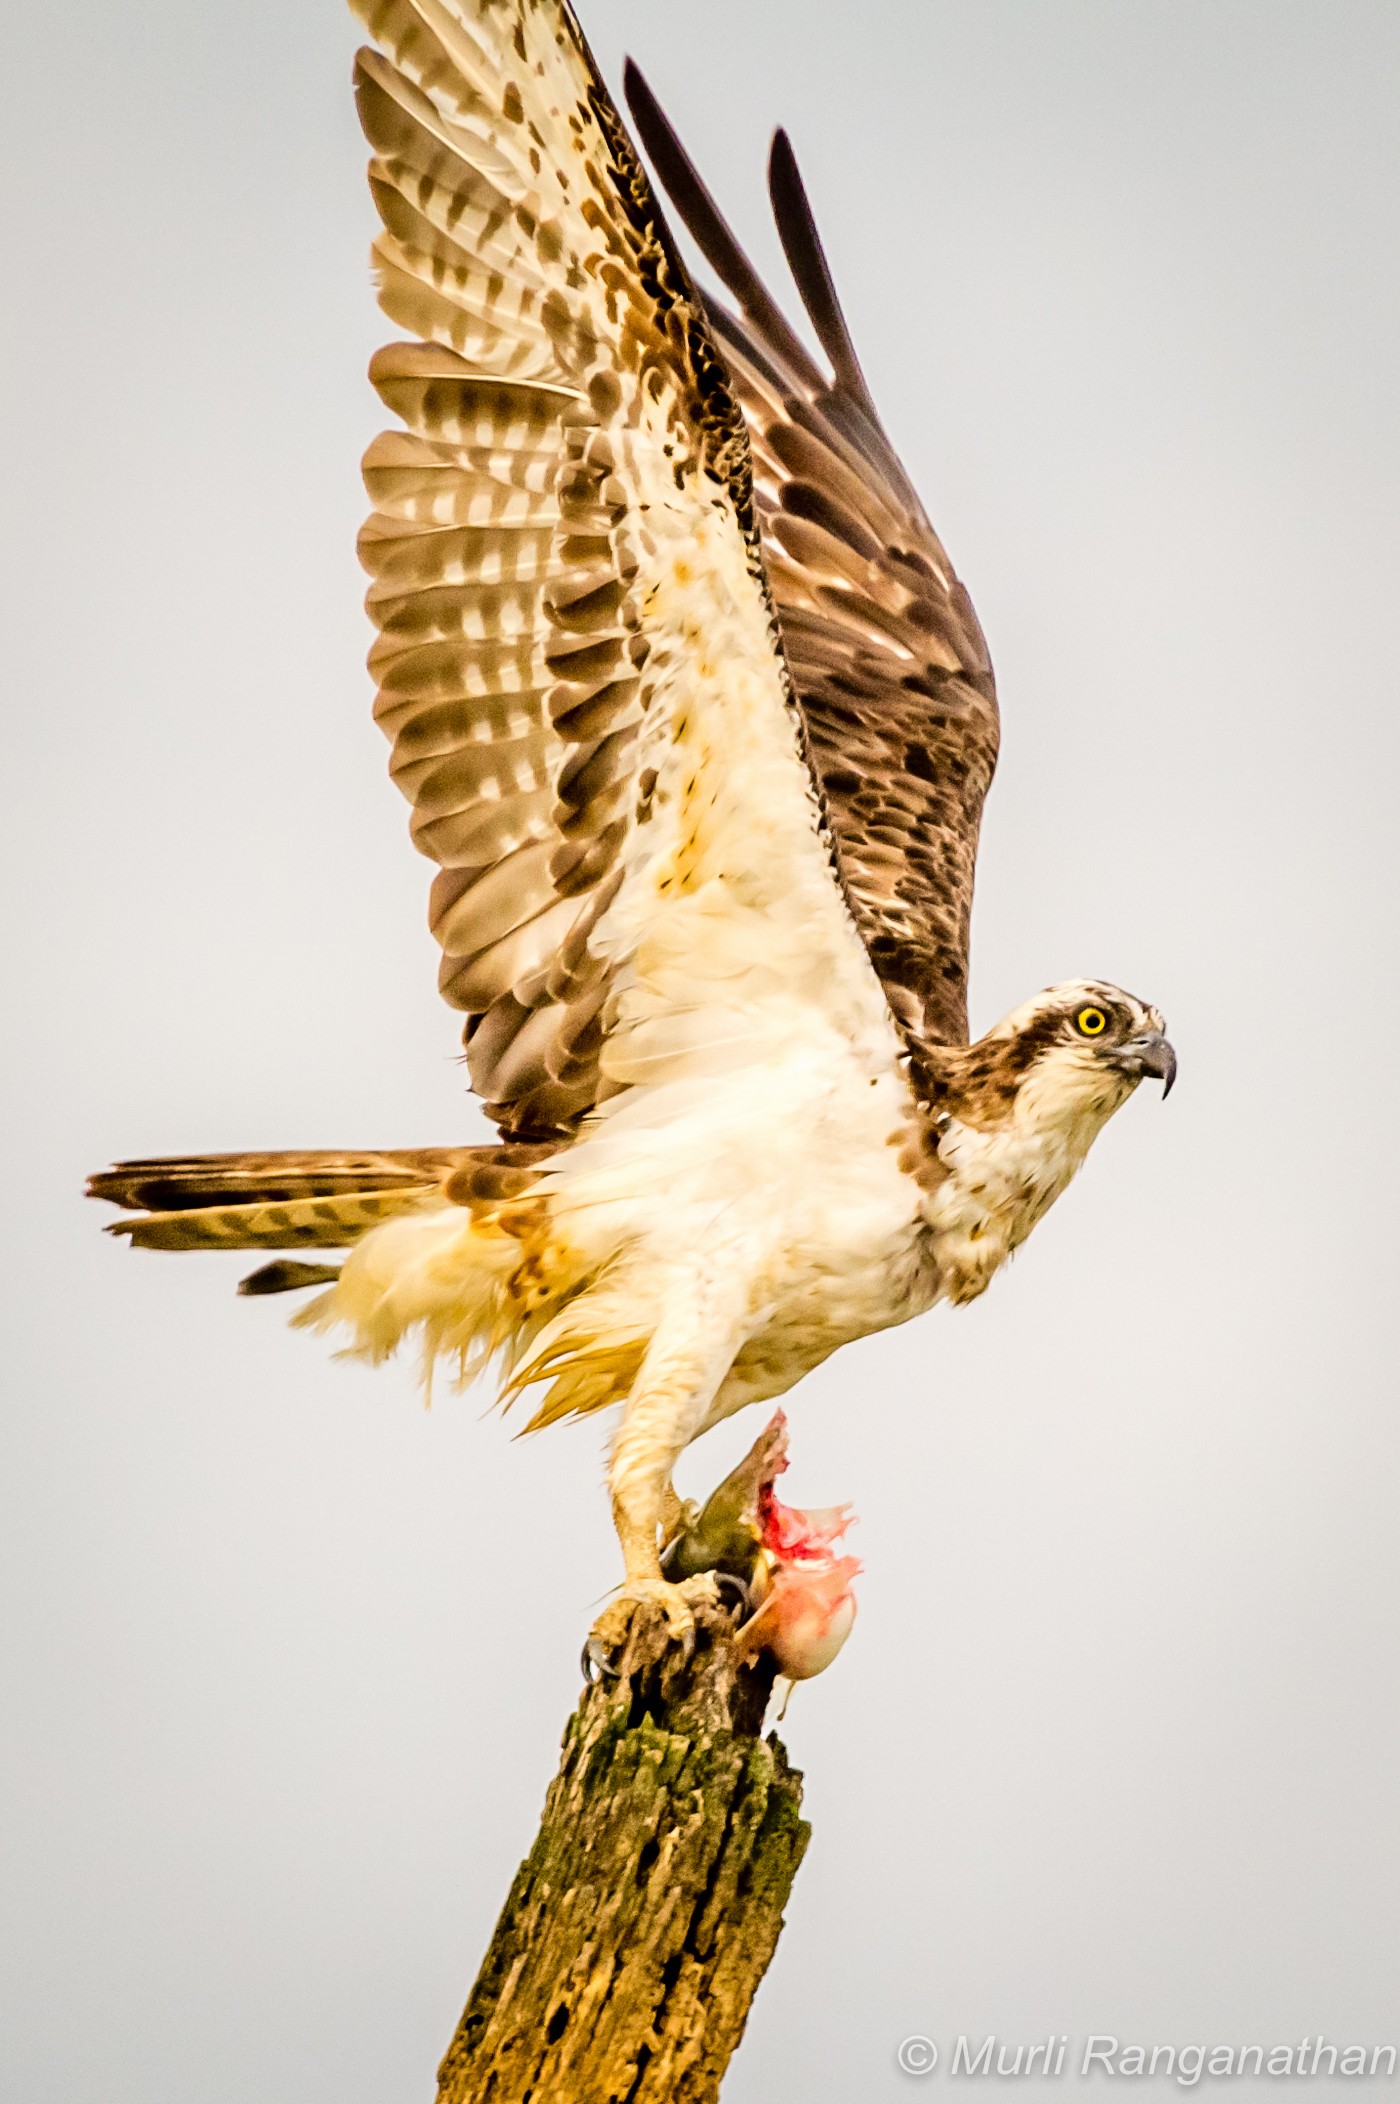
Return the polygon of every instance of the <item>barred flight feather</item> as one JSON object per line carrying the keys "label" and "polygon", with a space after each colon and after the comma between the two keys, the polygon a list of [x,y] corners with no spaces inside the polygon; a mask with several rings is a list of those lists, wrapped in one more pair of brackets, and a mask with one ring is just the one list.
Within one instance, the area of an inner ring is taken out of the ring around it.
{"label": "barred flight feather", "polygon": [[[379,639],[371,654],[394,779],[413,803],[413,841],[441,867],[429,906],[445,998],[466,1012],[469,1072],[506,1134],[564,1136],[621,1089],[662,1080],[675,1063],[738,1058],[753,1032],[731,980],[759,984],[779,926],[760,902],[761,938],[744,938],[745,897],[794,896],[849,1012],[837,1028],[883,1031],[872,979],[839,890],[753,532],[745,431],[696,299],[568,8],[474,0],[369,0],[358,11],[382,48],[357,59],[357,98],[372,149],[371,192],[384,227],[375,248],[381,304],[420,339],[376,354],[372,382],[408,428],[375,441],[364,464],[374,511],[360,542]],[[729,923],[711,966],[667,971],[650,953],[661,920],[677,920],[659,953],[676,956],[708,864],[726,871],[701,917]],[[809,873],[795,891],[778,872],[796,862]],[[738,750],[763,759],[742,781]]]}

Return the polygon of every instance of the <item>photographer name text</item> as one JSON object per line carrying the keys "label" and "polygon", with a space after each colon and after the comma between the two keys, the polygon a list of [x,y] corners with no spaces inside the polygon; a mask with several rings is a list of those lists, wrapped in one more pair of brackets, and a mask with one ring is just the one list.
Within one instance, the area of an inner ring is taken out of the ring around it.
{"label": "photographer name text", "polygon": [[901,2042],[896,2057],[900,2070],[912,2077],[932,2076],[942,2068],[950,2078],[1058,2077],[1071,2072],[1079,2076],[1169,2078],[1188,2089],[1204,2079],[1222,2080],[1244,2075],[1310,2079],[1314,2077],[1394,2078],[1398,2049],[1393,2045],[1338,2044],[1317,2033],[1292,2044],[1137,2044],[1109,2034],[1091,2034],[1079,2048],[1063,2033],[1027,2045],[1001,2041],[992,2033],[976,2041],[960,2034],[950,2050],[923,2034],[912,2034]]}

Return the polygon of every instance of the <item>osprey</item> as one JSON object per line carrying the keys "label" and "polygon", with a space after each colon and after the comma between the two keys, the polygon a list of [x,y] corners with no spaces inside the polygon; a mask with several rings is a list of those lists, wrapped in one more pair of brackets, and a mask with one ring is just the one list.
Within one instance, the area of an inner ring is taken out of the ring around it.
{"label": "osprey", "polygon": [[467,1380],[497,1361],[506,1397],[543,1385],[532,1426],[620,1403],[609,1478],[626,1582],[595,1634],[615,1641],[636,1599],[655,1598],[685,1641],[697,1584],[664,1577],[659,1555],[675,1527],[671,1469],[690,1440],[746,1404],[780,1395],[843,1343],[981,1292],[1071,1179],[1103,1125],[1146,1075],[1171,1085],[1176,1063],[1157,1010],[1098,980],[1051,987],[969,1043],[965,984],[976,837],[999,742],[994,677],[976,614],[886,437],[851,343],[788,139],[775,135],[769,181],[780,239],[829,372],[812,357],[761,283],[635,68],[626,80],[635,125],[677,212],[735,304],[698,293],[566,0],[355,0],[377,47],[358,54],[355,83],[381,228],[374,250],[380,303],[406,337],[375,355],[371,380],[400,423],[367,452],[370,663],[415,844],[438,865],[429,906],[446,1000],[464,1014],[469,1077],[500,1132],[499,1146],[129,1162],[92,1179],[92,1193],[141,1213],[112,1227],[145,1248],[350,1249],[342,1268],[282,1256],[244,1280],[248,1293],[325,1286],[297,1318],[379,1361],[410,1336]]}

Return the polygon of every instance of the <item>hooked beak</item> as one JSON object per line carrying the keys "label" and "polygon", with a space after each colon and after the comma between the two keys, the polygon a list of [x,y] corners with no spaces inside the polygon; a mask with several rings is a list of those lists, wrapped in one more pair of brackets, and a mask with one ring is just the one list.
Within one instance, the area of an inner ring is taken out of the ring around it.
{"label": "hooked beak", "polygon": [[1163,1100],[1171,1092],[1177,1073],[1177,1057],[1173,1047],[1161,1031],[1153,1031],[1122,1044],[1107,1055],[1112,1063],[1136,1080],[1147,1077],[1163,1081]]}

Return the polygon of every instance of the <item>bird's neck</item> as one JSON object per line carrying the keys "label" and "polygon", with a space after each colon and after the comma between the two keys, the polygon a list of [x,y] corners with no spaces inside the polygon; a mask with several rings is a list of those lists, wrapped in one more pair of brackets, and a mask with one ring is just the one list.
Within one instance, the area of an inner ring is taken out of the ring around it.
{"label": "bird's neck", "polygon": [[1074,1177],[1115,1104],[1098,1095],[1076,1104],[1040,1102],[1034,1089],[1023,1089],[1009,1114],[991,1125],[977,1124],[946,1109],[930,1124],[927,1145],[935,1149],[939,1174],[924,1198],[924,1212],[933,1236],[942,1296],[958,1304],[977,1297]]}

